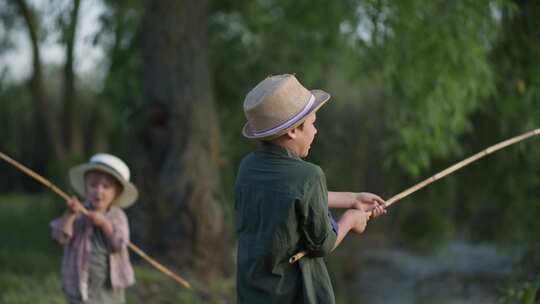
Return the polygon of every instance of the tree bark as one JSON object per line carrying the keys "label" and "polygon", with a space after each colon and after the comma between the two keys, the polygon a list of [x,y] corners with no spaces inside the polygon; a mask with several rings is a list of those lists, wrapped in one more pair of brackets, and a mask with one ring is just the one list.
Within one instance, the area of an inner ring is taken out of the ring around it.
{"label": "tree bark", "polygon": [[63,116],[65,143],[66,142],[71,154],[81,155],[83,150],[83,142],[80,118],[76,105],[74,64],[74,51],[80,4],[80,0],[74,0],[72,9],[70,15],[70,19],[66,29],[65,35],[66,46],[65,51],[66,60],[64,66],[64,79],[63,102],[64,109]]}
{"label": "tree bark", "polygon": [[219,132],[207,51],[207,1],[189,0],[148,0],[143,25],[142,53],[143,57],[143,96],[148,106],[139,117],[138,146],[143,157],[136,162],[141,165],[138,178],[144,177],[141,204],[146,214],[147,231],[146,243],[159,246],[173,253],[175,261],[181,265],[191,265],[201,275],[209,277],[215,274],[222,262],[229,262],[218,254],[226,252],[226,233],[217,165],[219,150]]}
{"label": "tree bark", "polygon": [[35,107],[36,115],[42,123],[49,138],[52,151],[57,160],[62,160],[66,158],[66,153],[62,138],[58,121],[54,109],[50,104],[44,87],[43,73],[38,36],[38,26],[34,14],[24,0],[17,0],[16,3],[21,14],[26,24],[32,48],[32,56],[33,72],[31,80],[31,89],[32,97]]}

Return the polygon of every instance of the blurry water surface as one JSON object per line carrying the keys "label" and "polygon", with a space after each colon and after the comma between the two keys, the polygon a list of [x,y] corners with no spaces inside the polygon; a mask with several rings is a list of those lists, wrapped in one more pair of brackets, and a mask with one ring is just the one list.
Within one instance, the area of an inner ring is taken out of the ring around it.
{"label": "blurry water surface", "polygon": [[361,269],[358,273],[354,287],[359,296],[356,303],[377,304],[426,304],[430,303],[445,304],[487,304],[497,303],[497,296],[504,284],[520,273],[519,262],[523,254],[523,250],[511,249],[500,250],[493,246],[472,244],[455,240],[431,255],[424,255],[401,249],[393,249],[365,250],[361,256]]}

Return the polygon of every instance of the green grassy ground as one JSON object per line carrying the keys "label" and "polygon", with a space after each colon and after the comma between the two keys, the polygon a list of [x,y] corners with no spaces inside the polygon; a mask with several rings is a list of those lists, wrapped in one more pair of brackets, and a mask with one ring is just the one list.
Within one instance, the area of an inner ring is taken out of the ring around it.
{"label": "green grassy ground", "polygon": [[[12,194],[0,196],[0,304],[51,303],[64,303],[60,279],[60,265],[62,253],[62,248],[50,238],[49,221],[63,212],[63,202],[55,197],[44,195],[24,195]],[[152,268],[145,263],[141,262],[134,265],[137,283],[126,291],[127,303],[228,303],[225,299],[231,296],[234,284],[228,280],[217,280],[215,285],[204,287],[205,291],[213,295],[212,299],[204,298],[197,294],[182,288],[170,279]]]}
{"label": "green grassy ground", "polygon": [[[62,248],[50,238],[49,221],[63,213],[64,207],[62,201],[53,196],[45,195],[12,195],[0,195],[0,304],[64,303],[60,280],[60,267]],[[207,294],[212,294],[211,298],[184,289],[175,282],[149,266],[143,262],[134,264],[137,283],[126,291],[127,303],[183,303],[187,304],[204,303],[233,303],[234,285],[233,279],[223,280],[214,280],[211,286],[198,286],[197,290],[203,290]],[[516,282],[502,290],[500,303],[537,303],[537,293],[540,288],[540,279],[533,282]],[[338,280],[340,273],[333,273],[335,286],[344,286],[346,282]],[[352,303],[350,299],[340,298],[345,292],[338,292],[338,303]],[[341,260],[337,257],[334,262]],[[334,270],[340,268],[335,265]]]}

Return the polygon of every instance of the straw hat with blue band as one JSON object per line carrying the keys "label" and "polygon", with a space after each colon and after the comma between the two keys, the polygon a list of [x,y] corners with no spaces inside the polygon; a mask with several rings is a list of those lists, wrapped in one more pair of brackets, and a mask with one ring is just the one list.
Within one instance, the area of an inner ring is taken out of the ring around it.
{"label": "straw hat with blue band", "polygon": [[138,190],[130,181],[130,171],[127,165],[120,159],[113,155],[104,153],[100,153],[91,157],[89,162],[84,164],[73,167],[69,172],[70,181],[74,190],[80,195],[84,197],[86,196],[85,183],[85,174],[94,170],[107,173],[114,177],[120,184],[122,186],[122,190],[113,201],[112,205],[123,208],[126,208],[132,205],[136,200],[138,196]]}
{"label": "straw hat with blue band", "polygon": [[252,139],[269,140],[277,137],[298,126],[306,119],[308,115],[316,111],[330,99],[330,94],[321,90],[308,90],[301,84],[294,75],[286,74],[267,77],[262,81],[246,95],[244,103],[244,111],[248,121],[244,126],[242,132],[245,137]]}

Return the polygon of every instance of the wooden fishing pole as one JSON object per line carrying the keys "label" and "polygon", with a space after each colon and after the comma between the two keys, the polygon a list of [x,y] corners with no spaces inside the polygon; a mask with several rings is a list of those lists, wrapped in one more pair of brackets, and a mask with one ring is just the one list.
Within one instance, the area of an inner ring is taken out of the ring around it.
{"label": "wooden fishing pole", "polygon": [[[0,153],[0,158],[12,165],[21,171],[25,173],[38,181],[53,191],[65,200],[71,199],[68,195],[42,176],[18,162],[1,152]],[[137,254],[158,270],[171,278],[181,285],[188,289],[192,289],[190,283],[161,264],[149,256],[137,246],[130,242],[128,242],[128,247]],[[81,206],[81,211],[84,215],[88,215],[88,210]]]}
{"label": "wooden fishing pole", "polygon": [[[491,146],[447,168],[436,174],[413,186],[393,196],[384,203],[385,208],[390,206],[400,200],[417,191],[438,180],[443,178],[464,167],[494,152],[529,138],[540,134],[540,128],[536,129],[511,138]],[[289,258],[289,263],[294,263],[304,257],[308,253],[305,251],[301,251]]]}

